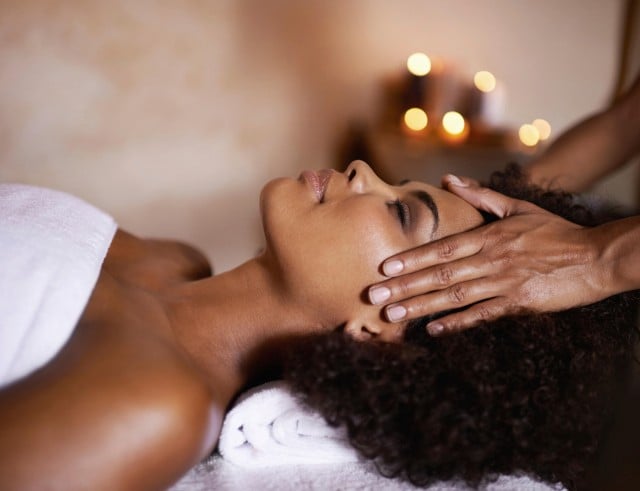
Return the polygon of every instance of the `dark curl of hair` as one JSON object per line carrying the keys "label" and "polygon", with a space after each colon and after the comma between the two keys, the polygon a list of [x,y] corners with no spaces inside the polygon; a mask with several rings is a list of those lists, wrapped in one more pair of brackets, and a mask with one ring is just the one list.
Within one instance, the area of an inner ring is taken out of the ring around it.
{"label": "dark curl of hair", "polygon": [[[403,344],[355,341],[340,332],[311,337],[292,352],[284,374],[304,403],[319,410],[330,424],[346,426],[351,443],[363,456],[373,460],[383,475],[403,478],[421,487],[442,479],[461,478],[474,487],[500,474],[529,473],[549,482],[561,482],[569,489],[581,488],[607,429],[619,385],[627,379],[637,335],[636,328],[637,291],[611,297],[595,304],[556,313],[518,315],[489,322],[456,335],[434,338],[425,334],[426,317],[409,323]],[[503,172],[494,173],[488,186],[512,197],[527,200],[583,226],[593,226],[613,218],[609,213],[593,211],[577,203],[571,194],[531,187],[519,167],[511,165]]]}

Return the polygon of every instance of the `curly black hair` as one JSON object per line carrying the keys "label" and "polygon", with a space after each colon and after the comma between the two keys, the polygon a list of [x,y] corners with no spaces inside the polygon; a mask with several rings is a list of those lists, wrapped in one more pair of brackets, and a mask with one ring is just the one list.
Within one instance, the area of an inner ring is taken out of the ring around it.
{"label": "curly black hair", "polygon": [[[402,478],[422,487],[442,479],[461,478],[474,487],[501,474],[527,473],[549,482],[560,482],[570,490],[583,487],[611,419],[614,403],[628,377],[637,336],[636,322],[637,292],[629,292],[587,306],[556,313],[517,315],[486,323],[455,335],[433,338],[424,330],[431,317],[409,322],[404,343],[358,342],[340,332],[309,337],[291,353],[284,374],[304,403],[319,410],[331,425],[345,425],[352,445],[365,457],[373,460],[383,475]],[[583,226],[593,226],[615,217],[608,211],[596,211],[577,203],[574,195],[532,187],[519,167],[510,164],[504,172],[493,173],[488,187],[516,198],[527,200]]]}

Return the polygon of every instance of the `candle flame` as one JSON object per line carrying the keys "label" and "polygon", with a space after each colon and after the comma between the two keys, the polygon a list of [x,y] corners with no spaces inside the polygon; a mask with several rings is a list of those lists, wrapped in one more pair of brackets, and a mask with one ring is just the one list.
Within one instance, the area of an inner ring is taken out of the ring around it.
{"label": "candle flame", "polygon": [[490,92],[494,90],[496,86],[496,80],[495,76],[491,73],[487,71],[478,71],[474,76],[474,84],[480,91],[485,92]]}
{"label": "candle flame", "polygon": [[446,132],[452,135],[457,135],[462,134],[465,129],[466,124],[464,118],[460,113],[454,111],[450,111],[445,113],[442,119],[442,126]]}
{"label": "candle flame", "polygon": [[547,120],[537,118],[531,124],[539,131],[539,139],[542,141],[546,140],[550,137],[551,131],[551,127]]}
{"label": "candle flame", "polygon": [[417,52],[419,53],[414,53],[408,57],[407,62],[407,67],[410,72],[414,75],[419,76],[424,76],[428,74],[431,70],[431,66],[432,66],[430,58],[426,54]]}
{"label": "candle flame", "polygon": [[536,146],[540,139],[540,135],[537,128],[531,124],[523,124],[520,128],[518,133],[521,141],[524,145],[531,147]]}
{"label": "candle flame", "polygon": [[414,107],[406,111],[404,115],[404,121],[407,127],[415,131],[420,131],[426,128],[428,123],[428,118],[426,112],[420,108]]}

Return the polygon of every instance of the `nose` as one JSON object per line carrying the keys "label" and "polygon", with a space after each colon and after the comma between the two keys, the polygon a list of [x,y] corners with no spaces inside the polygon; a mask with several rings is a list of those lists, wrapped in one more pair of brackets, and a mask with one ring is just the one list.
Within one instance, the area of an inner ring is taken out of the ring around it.
{"label": "nose", "polygon": [[363,193],[374,191],[384,192],[389,190],[389,185],[379,178],[370,166],[362,160],[355,160],[349,164],[345,172],[351,189],[356,192]]}

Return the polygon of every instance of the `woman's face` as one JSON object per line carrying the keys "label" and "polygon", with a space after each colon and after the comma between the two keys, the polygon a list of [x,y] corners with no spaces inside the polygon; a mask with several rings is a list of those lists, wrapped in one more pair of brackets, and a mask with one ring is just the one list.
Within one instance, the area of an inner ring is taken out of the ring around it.
{"label": "woman's face", "polygon": [[344,173],[328,170],[303,172],[298,179],[277,179],[268,183],[261,193],[261,206],[266,242],[266,259],[280,278],[288,294],[307,308],[324,327],[330,328],[347,323],[347,327],[369,324],[366,331],[390,340],[400,336],[404,326],[386,322],[381,315],[380,307],[371,305],[365,297],[368,286],[385,278],[380,272],[381,262],[391,255],[443,237],[475,227],[483,222],[477,210],[463,200],[445,190],[424,183],[411,181],[395,186],[386,184],[363,161],[353,161]]}

